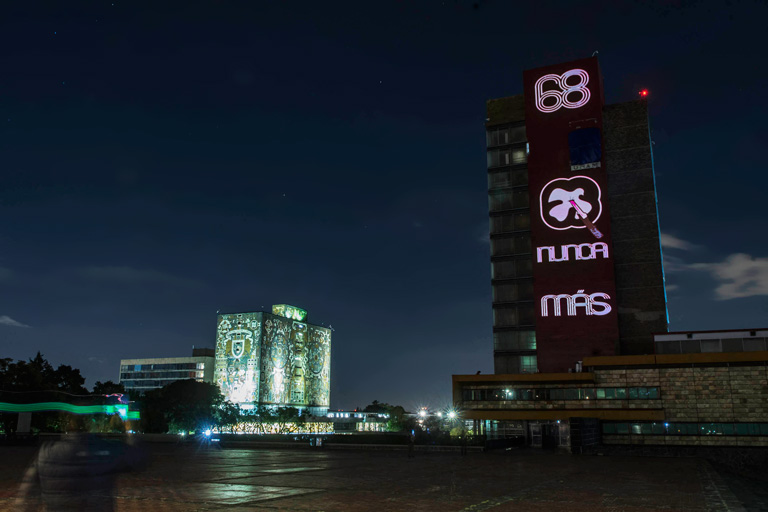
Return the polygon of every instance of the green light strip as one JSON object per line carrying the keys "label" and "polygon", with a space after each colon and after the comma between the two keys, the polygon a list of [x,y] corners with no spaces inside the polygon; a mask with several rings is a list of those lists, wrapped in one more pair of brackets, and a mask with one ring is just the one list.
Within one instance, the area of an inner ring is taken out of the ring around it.
{"label": "green light strip", "polygon": [[128,406],[124,405],[106,405],[80,406],[59,402],[47,402],[27,404],[15,404],[0,402],[0,412],[16,412],[14,413],[27,412],[59,411],[77,414],[118,414],[129,419],[139,419],[139,411],[128,411]]}

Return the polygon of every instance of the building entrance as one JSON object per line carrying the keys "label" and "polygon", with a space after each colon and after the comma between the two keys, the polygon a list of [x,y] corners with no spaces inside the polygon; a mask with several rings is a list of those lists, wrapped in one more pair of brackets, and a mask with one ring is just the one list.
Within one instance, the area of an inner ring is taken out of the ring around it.
{"label": "building entrance", "polygon": [[528,423],[530,443],[532,447],[537,447],[547,449],[554,449],[559,447],[566,448],[570,448],[570,432],[569,423],[565,421],[561,422],[557,421],[537,421]]}

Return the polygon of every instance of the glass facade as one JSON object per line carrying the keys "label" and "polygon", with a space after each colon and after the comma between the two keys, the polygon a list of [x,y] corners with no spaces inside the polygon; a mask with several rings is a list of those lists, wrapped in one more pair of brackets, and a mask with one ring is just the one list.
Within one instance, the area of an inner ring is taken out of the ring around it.
{"label": "glass facade", "polygon": [[491,250],[491,267],[494,327],[494,373],[535,373],[537,369],[535,330],[535,315],[533,301],[532,263],[527,161],[528,149],[525,126],[521,122],[487,128],[487,154],[489,205],[489,226]]}
{"label": "glass facade", "polygon": [[[162,387],[179,380],[194,379],[202,383],[205,379],[206,363],[197,361],[165,363],[157,362],[149,362],[153,360],[146,360],[148,363],[132,364],[121,364],[119,381],[127,391],[145,391]],[[212,357],[209,366],[214,365]]]}
{"label": "glass facade", "polygon": [[748,436],[768,436],[768,423],[750,423],[710,422],[704,423],[684,422],[602,422],[602,434],[615,435],[655,435],[678,436],[720,436],[725,435]]}
{"label": "glass facade", "polygon": [[766,337],[746,337],[743,338],[701,339],[671,340],[655,341],[656,354],[704,353],[737,352],[766,351]]}
{"label": "glass facade", "polygon": [[466,402],[477,401],[504,401],[508,400],[527,401],[582,400],[643,400],[660,399],[659,387],[637,387],[581,388],[519,388],[505,387],[503,388],[490,388],[468,389],[462,390],[462,400]]}

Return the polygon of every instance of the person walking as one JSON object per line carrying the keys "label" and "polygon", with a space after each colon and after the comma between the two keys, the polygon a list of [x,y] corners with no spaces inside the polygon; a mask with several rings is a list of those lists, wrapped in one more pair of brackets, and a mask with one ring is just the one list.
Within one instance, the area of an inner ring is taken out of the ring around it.
{"label": "person walking", "polygon": [[14,511],[37,511],[42,503],[49,512],[114,512],[114,484],[119,473],[143,469],[146,457],[143,450],[133,445],[117,441],[105,440],[87,432],[82,417],[76,416],[70,419],[69,433],[64,434],[58,441],[42,445],[35,460],[25,474],[16,499]]}

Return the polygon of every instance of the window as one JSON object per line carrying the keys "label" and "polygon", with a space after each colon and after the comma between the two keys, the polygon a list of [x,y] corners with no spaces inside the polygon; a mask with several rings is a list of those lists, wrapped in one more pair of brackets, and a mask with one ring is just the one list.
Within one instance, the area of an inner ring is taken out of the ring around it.
{"label": "window", "polygon": [[527,160],[527,154],[525,148],[506,148],[502,149],[492,149],[487,152],[487,162],[488,168],[525,164]]}
{"label": "window", "polygon": [[519,213],[515,215],[515,221],[514,219],[515,230],[530,230],[530,213]]}
{"label": "window", "polygon": [[570,154],[571,170],[578,170],[599,167],[602,156],[602,149],[600,132],[599,128],[593,127],[575,130],[569,133],[568,138]]}
{"label": "window", "polygon": [[494,326],[513,326],[517,324],[517,310],[515,306],[505,306],[501,307],[494,308]]}
{"label": "window", "polygon": [[[533,390],[531,389],[518,389],[517,392],[517,399],[520,400],[532,400],[533,398]],[[523,365],[521,360],[521,369],[523,368]],[[520,359],[522,360],[523,358]]]}
{"label": "window", "polygon": [[524,125],[519,127],[514,127],[492,128],[487,131],[487,146],[489,147],[517,143],[526,141],[526,135]]}
{"label": "window", "polygon": [[537,356],[520,356],[521,373],[535,373],[537,370]]}
{"label": "window", "polygon": [[488,174],[488,187],[489,189],[525,186],[528,182],[527,169],[519,169],[501,170],[493,171]]}
{"label": "window", "polygon": [[523,351],[524,349],[535,350],[536,348],[536,340],[535,331],[530,330],[528,331],[519,331],[519,339],[520,347]]}
{"label": "window", "polygon": [[[492,263],[492,279],[498,279],[511,278],[515,277],[515,261],[497,261]],[[498,240],[494,240],[494,242],[498,242],[502,240],[500,239]]]}
{"label": "window", "polygon": [[490,211],[499,211],[508,210],[513,208],[513,194],[509,191],[505,191],[501,192],[494,192],[489,194],[489,207]]}
{"label": "window", "polygon": [[493,334],[494,342],[494,350],[518,350],[519,344],[518,331],[508,331],[506,332],[498,332]]}
{"label": "window", "polygon": [[518,299],[518,287],[514,282],[501,283],[496,284],[492,287],[493,291],[493,302],[510,302]]}
{"label": "window", "polygon": [[514,250],[515,254],[531,254],[531,239],[530,234],[526,236],[516,236],[514,239]]}
{"label": "window", "polygon": [[532,350],[536,348],[535,341],[535,333],[532,331],[507,331],[503,332],[498,332],[494,333],[494,350]]}
{"label": "window", "polygon": [[525,259],[515,260],[516,276],[519,277],[527,277],[532,276],[532,260],[527,258]]}
{"label": "window", "polygon": [[512,238],[496,238],[491,240],[491,252],[492,256],[505,255],[509,255],[513,254],[514,242]]}
{"label": "window", "polygon": [[744,338],[743,343],[744,351],[762,351],[766,349],[765,338]]}
{"label": "window", "polygon": [[514,215],[508,215],[496,216],[490,217],[490,231],[492,234],[496,234],[514,231]]}
{"label": "window", "polygon": [[535,310],[533,304],[519,304],[518,307],[518,325],[533,325],[535,321]]}

